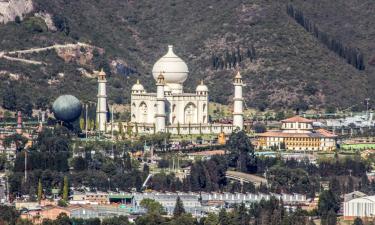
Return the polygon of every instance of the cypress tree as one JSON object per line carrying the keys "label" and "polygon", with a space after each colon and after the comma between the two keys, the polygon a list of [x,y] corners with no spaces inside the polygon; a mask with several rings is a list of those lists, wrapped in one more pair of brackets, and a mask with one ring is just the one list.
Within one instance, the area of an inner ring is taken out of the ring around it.
{"label": "cypress tree", "polygon": [[173,213],[174,217],[178,217],[185,213],[185,211],[183,203],[179,196],[178,196],[176,200],[175,208],[174,209]]}
{"label": "cypress tree", "polygon": [[68,177],[66,176],[64,176],[64,180],[63,193],[63,200],[67,202],[68,200],[69,189],[68,182]]}
{"label": "cypress tree", "polygon": [[39,179],[38,184],[38,194],[37,192],[38,197],[38,201],[40,204],[42,197],[42,184],[41,179]]}

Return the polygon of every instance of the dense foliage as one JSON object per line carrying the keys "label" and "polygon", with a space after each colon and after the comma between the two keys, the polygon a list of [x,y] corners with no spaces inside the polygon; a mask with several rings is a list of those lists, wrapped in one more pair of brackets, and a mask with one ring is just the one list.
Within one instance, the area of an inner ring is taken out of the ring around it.
{"label": "dense foliage", "polygon": [[[5,73],[0,82],[0,97],[7,96],[36,107],[44,95],[50,103],[61,93],[71,93],[86,102],[96,100],[96,80],[86,78],[80,71],[85,70],[89,72],[100,67],[111,73],[108,82],[108,94],[111,102],[128,103],[130,99],[129,89],[138,77],[147,89],[155,86],[150,72],[154,62],[164,53],[167,44],[174,44],[177,52],[188,64],[191,74],[185,85],[188,90],[193,90],[200,79],[204,79],[209,86],[211,99],[216,102],[227,103],[231,100],[232,91],[233,66],[240,68],[247,86],[245,92],[248,106],[256,107],[260,109],[292,107],[301,109],[332,106],[346,108],[374,95],[370,90],[373,85],[373,70],[364,62],[359,64],[366,66],[366,71],[358,71],[321,45],[296,23],[292,23],[284,10],[289,0],[275,1],[265,1],[255,0],[247,2],[238,0],[230,1],[215,0],[199,1],[169,0],[165,1],[149,0],[136,1],[102,0],[93,1],[87,0],[70,1],[50,0],[34,0],[35,11],[50,13],[56,31],[47,27],[42,19],[31,14],[22,20],[18,17],[16,21],[0,26],[1,51],[24,49],[47,46],[58,43],[86,42],[98,47],[104,51],[89,52],[94,56],[91,60],[68,60],[60,56],[53,50],[31,54],[24,57],[45,62],[41,65],[33,65],[0,59],[0,66]],[[374,2],[366,0],[363,5],[343,0],[337,1],[319,0],[319,4],[314,4],[310,1],[297,0],[293,3],[331,37],[358,47],[366,59],[373,59],[372,42],[367,38],[374,29],[367,25],[375,18],[370,10],[374,7]],[[14,102],[1,104],[8,108],[15,108]],[[82,56],[87,53],[87,49],[78,49]],[[30,101],[22,100],[23,96],[28,96]],[[12,88],[16,94],[9,93]]]}

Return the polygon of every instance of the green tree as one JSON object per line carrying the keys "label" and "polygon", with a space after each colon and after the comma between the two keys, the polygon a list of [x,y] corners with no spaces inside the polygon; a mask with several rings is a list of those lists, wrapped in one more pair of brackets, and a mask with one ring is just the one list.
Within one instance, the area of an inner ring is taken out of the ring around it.
{"label": "green tree", "polygon": [[336,213],[340,208],[340,201],[338,197],[330,190],[324,190],[319,196],[318,207],[318,211],[319,213],[322,217],[327,216],[330,211],[332,211]]}
{"label": "green tree", "polygon": [[229,147],[230,156],[230,160],[232,164],[234,164],[237,170],[243,172],[256,172],[256,158],[254,154],[254,149],[251,143],[249,138],[244,131],[238,131],[240,132],[235,132],[230,135],[229,140],[227,146],[228,149]]}
{"label": "green tree", "polygon": [[329,186],[330,190],[332,190],[332,191],[336,196],[340,196],[341,194],[341,185],[338,179],[334,176],[330,181]]}
{"label": "green tree", "polygon": [[16,225],[33,225],[33,224],[30,220],[26,219],[18,219],[16,223]]}
{"label": "green tree", "polygon": [[85,130],[85,122],[84,118],[81,117],[79,121],[80,128],[81,130]]}
{"label": "green tree", "polygon": [[193,215],[184,213],[177,217],[176,216],[167,224],[172,225],[196,225],[197,223],[196,219],[191,216]]}
{"label": "green tree", "polygon": [[72,221],[70,219],[67,215],[68,214],[63,213],[60,213],[57,217],[57,218],[54,222],[55,225],[72,225]]}
{"label": "green tree", "polygon": [[229,218],[228,214],[224,208],[222,209],[221,209],[218,215],[219,224],[222,225],[230,225],[232,224],[230,220],[230,216]]}
{"label": "green tree", "polygon": [[17,103],[17,99],[15,91],[13,87],[11,86],[6,88],[5,89],[3,93],[2,104],[2,105],[5,109],[13,111],[16,110]]}
{"label": "green tree", "polygon": [[70,28],[68,20],[66,17],[59,15],[54,15],[52,19],[53,22],[58,31],[65,33],[67,36],[70,32]]}
{"label": "green tree", "polygon": [[49,102],[47,97],[43,96],[42,96],[38,98],[37,99],[35,103],[35,107],[38,109],[45,110],[48,108]]}
{"label": "green tree", "polygon": [[355,217],[355,221],[354,219],[353,225],[364,225],[363,220],[362,222],[361,218],[357,217],[356,219]]}
{"label": "green tree", "polygon": [[167,225],[167,218],[164,217],[159,214],[150,213],[146,213],[148,214],[139,217],[135,220],[135,224],[138,225]]}
{"label": "green tree", "polygon": [[165,214],[164,207],[158,202],[152,199],[144,198],[140,203],[140,205],[146,209],[148,213],[157,214],[161,214],[159,215]]}
{"label": "green tree", "polygon": [[40,203],[42,198],[42,190],[43,192],[42,187],[42,183],[41,179],[39,179],[38,184],[38,193],[37,191],[38,199],[39,204]]}
{"label": "green tree", "polygon": [[64,176],[63,191],[63,200],[67,202],[68,201],[69,189],[68,177],[66,175]]}
{"label": "green tree", "polygon": [[275,116],[275,120],[280,121],[284,119],[285,119],[285,115],[284,111],[280,111],[278,112],[277,112]]}
{"label": "green tree", "polygon": [[73,166],[74,171],[83,171],[87,169],[88,165],[87,161],[82,156],[78,156],[78,157],[73,158],[71,162],[72,168]]}
{"label": "green tree", "polygon": [[119,122],[119,133],[121,137],[123,134],[123,126],[122,122]]}
{"label": "green tree", "polygon": [[178,196],[176,200],[175,208],[174,209],[173,213],[174,217],[178,217],[185,213],[185,211],[183,203],[180,197]]}
{"label": "green tree", "polygon": [[16,222],[19,217],[19,213],[15,208],[7,206],[0,205],[0,224],[9,225],[15,225]]}
{"label": "green tree", "polygon": [[267,131],[265,130],[267,130],[265,125],[262,123],[258,123],[260,122],[256,123],[253,125],[253,129],[255,133],[263,133]]}
{"label": "green tree", "polygon": [[337,216],[336,212],[332,209],[326,214],[328,215],[322,216],[321,223],[323,225],[336,225],[337,223]]}
{"label": "green tree", "polygon": [[128,219],[128,217],[124,216],[118,216],[120,217],[115,216],[115,217],[104,218],[101,224],[102,225],[127,225],[131,224]]}
{"label": "green tree", "polygon": [[16,108],[17,110],[22,112],[25,115],[29,117],[33,116],[32,115],[32,113],[33,105],[31,99],[28,95],[23,94],[18,96],[17,97],[17,101]]}
{"label": "green tree", "polygon": [[203,225],[217,225],[219,224],[219,220],[218,216],[214,213],[209,213],[205,219],[204,220]]}

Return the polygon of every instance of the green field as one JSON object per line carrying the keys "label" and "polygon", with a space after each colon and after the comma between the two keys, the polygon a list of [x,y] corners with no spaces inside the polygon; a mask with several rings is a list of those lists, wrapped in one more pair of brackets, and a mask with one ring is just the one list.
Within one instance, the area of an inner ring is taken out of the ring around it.
{"label": "green field", "polygon": [[347,150],[351,150],[349,149],[356,150],[360,150],[371,149],[375,149],[375,143],[362,143],[358,144],[345,144],[341,145],[341,148]]}

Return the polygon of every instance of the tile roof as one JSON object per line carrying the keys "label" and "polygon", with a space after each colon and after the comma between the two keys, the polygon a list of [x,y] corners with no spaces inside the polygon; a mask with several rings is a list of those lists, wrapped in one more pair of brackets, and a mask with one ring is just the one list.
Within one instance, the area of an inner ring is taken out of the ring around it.
{"label": "tile roof", "polygon": [[312,123],[313,121],[302,117],[297,115],[297,116],[292,117],[281,121],[282,122],[295,122],[308,123]]}
{"label": "tile roof", "polygon": [[318,138],[322,137],[333,138],[337,137],[337,136],[330,132],[324,129],[319,129],[309,133],[290,133],[278,131],[270,131],[263,133],[257,135],[260,137],[295,137],[300,138],[307,137]]}

